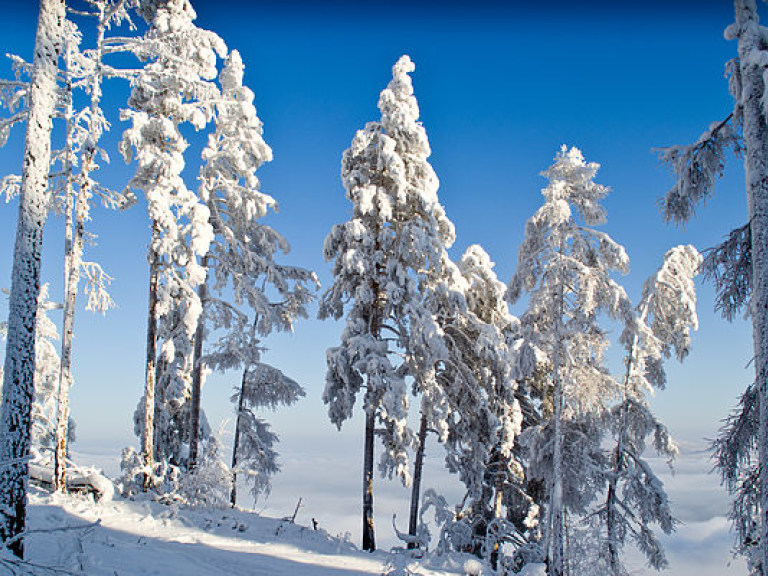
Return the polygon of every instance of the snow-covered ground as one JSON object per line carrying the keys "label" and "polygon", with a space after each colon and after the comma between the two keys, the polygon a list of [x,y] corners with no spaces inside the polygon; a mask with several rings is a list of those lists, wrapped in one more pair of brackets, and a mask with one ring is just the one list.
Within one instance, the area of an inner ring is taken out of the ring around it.
{"label": "snow-covered ground", "polygon": [[[55,496],[34,487],[31,493],[30,534],[27,542],[29,562],[58,569],[64,573],[86,574],[90,576],[189,576],[238,575],[343,576],[388,574],[403,558],[383,550],[372,554],[359,551],[351,542],[329,536],[327,532],[241,510],[193,510],[146,500],[129,500],[118,496],[98,502],[87,496],[73,495]],[[413,570],[424,576],[463,574],[464,558],[438,558],[410,564]]]}
{"label": "snow-covered ground", "polygon": [[[341,448],[329,454],[319,448],[331,441],[326,438],[284,442],[283,471],[276,477],[271,497],[256,504],[255,511],[192,511],[176,509],[154,503],[116,499],[95,504],[82,497],[53,499],[40,491],[32,492],[31,529],[70,525],[84,526],[101,519],[101,526],[84,532],[37,534],[31,538],[30,549],[36,562],[64,566],[76,573],[81,559],[86,559],[85,574],[116,576],[231,574],[306,574],[321,575],[385,574],[393,556],[387,551],[396,543],[391,526],[392,513],[397,513],[398,525],[404,529],[408,492],[395,482],[376,481],[376,514],[378,543],[382,551],[372,554],[359,552],[359,463],[356,459],[356,443],[343,434],[334,440]],[[682,521],[674,535],[663,538],[671,564],[664,576],[739,576],[747,574],[744,561],[731,558],[732,537],[726,516],[729,498],[720,488],[703,441],[681,442],[681,453],[673,475],[662,461],[652,461],[669,493],[675,515]],[[444,473],[440,450],[434,446],[428,452],[426,486],[441,489],[451,500],[461,497],[460,486],[454,486],[455,479]],[[104,468],[112,477],[118,474],[117,450],[75,452],[75,461]],[[462,559],[444,566],[435,558],[430,565],[412,568],[422,575],[462,574]],[[658,574],[644,565],[643,559],[631,553],[628,559],[634,576]],[[299,497],[303,499],[294,525],[283,524],[278,535],[279,518],[293,513]],[[312,518],[319,522],[320,531],[311,530]]]}

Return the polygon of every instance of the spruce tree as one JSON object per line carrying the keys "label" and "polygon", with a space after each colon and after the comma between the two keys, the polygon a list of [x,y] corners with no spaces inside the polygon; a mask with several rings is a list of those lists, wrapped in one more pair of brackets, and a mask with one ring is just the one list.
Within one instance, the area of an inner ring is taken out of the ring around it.
{"label": "spruce tree", "polygon": [[519,252],[518,267],[509,285],[508,298],[513,304],[525,292],[529,294],[529,307],[521,318],[522,335],[548,359],[549,373],[543,388],[543,421],[530,432],[530,475],[543,479],[546,489],[546,515],[543,527],[547,560],[551,576],[564,576],[566,568],[566,512],[582,513],[604,485],[604,464],[601,445],[603,431],[600,420],[616,393],[616,384],[605,366],[606,335],[600,324],[600,315],[621,319],[631,314],[632,307],[624,291],[610,276],[613,271],[627,272],[629,261],[624,249],[606,234],[592,228],[605,222],[605,211],[600,202],[609,190],[593,181],[599,166],[585,161],[579,149],[563,146],[554,163],[544,174],[550,183],[542,191],[545,202],[527,222],[524,239]]}
{"label": "spruce tree", "polygon": [[427,159],[431,153],[425,129],[418,120],[419,110],[409,74],[415,67],[406,55],[393,66],[393,78],[379,99],[380,121],[369,123],[357,133],[342,160],[342,180],[353,207],[352,220],[334,227],[325,242],[325,258],[333,261],[334,284],[323,294],[318,317],[347,318],[341,344],[328,350],[326,385],[323,398],[329,409],[330,419],[339,427],[351,416],[358,393],[364,389],[363,408],[365,416],[363,486],[363,549],[374,550],[373,491],[374,436],[377,432],[384,445],[381,467],[387,474],[400,476],[406,483],[409,479],[408,450],[413,445],[413,433],[408,426],[409,391],[406,379],[410,366],[401,359],[412,353],[411,323],[432,320],[422,304],[421,288],[430,272],[440,267],[445,248],[453,242],[453,228],[437,198],[438,179]]}

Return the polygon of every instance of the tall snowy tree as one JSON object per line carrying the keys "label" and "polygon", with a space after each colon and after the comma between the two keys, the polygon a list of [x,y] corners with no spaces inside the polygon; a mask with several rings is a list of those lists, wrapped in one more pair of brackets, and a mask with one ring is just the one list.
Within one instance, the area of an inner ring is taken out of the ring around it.
{"label": "tall snowy tree", "polygon": [[[743,414],[731,420],[731,424],[750,418],[757,419],[748,426],[758,432],[756,440],[758,463],[768,462],[768,124],[768,94],[765,81],[768,68],[768,32],[760,25],[755,0],[734,0],[735,22],[726,28],[726,38],[738,41],[738,57],[728,62],[729,88],[735,102],[732,113],[722,122],[714,123],[693,145],[665,148],[661,158],[673,168],[677,180],[664,199],[663,209],[666,219],[682,224],[694,216],[696,206],[712,195],[715,180],[722,172],[728,150],[744,153],[748,220],[746,225],[731,232],[726,240],[708,254],[704,264],[705,271],[714,278],[718,297],[716,306],[730,319],[745,303],[752,323],[755,373],[754,392],[747,390],[742,401]],[[737,527],[752,524],[755,515],[759,517],[756,531],[737,530],[737,549],[749,549],[750,570],[755,574],[765,574],[768,563],[768,475],[764,474],[751,486],[759,491],[752,497],[744,499],[737,493],[732,514]],[[742,445],[746,453],[726,456],[720,451],[718,464],[737,468],[721,470],[726,480],[738,476],[741,464],[750,472],[748,443]],[[737,447],[727,437],[730,433],[726,427],[719,449]]]}
{"label": "tall snowy tree", "polygon": [[[98,145],[102,135],[110,126],[101,107],[102,84],[105,77],[131,78],[132,70],[122,70],[106,65],[103,60],[109,38],[105,35],[108,29],[130,21],[127,10],[128,0],[99,0],[90,3],[87,15],[96,20],[96,36],[94,48],[85,50],[80,46],[80,30],[71,22],[67,23],[70,27],[65,44],[64,88],[65,100],[66,141],[61,156],[62,165],[65,227],[64,266],[64,306],[62,331],[60,379],[58,387],[58,408],[54,476],[54,489],[65,490],[65,461],[69,420],[69,390],[72,384],[71,368],[74,331],[75,307],[81,276],[87,281],[85,291],[88,297],[86,308],[103,312],[114,304],[105,287],[111,280],[98,263],[83,261],[84,245],[91,236],[85,229],[89,221],[92,200],[95,195],[106,207],[123,209],[133,203],[133,195],[112,191],[99,184],[92,175],[99,167],[99,161],[109,162],[108,153]],[[75,109],[73,92],[77,88],[89,95],[89,102],[80,110]],[[127,49],[114,41],[108,50],[114,52]]]}
{"label": "tall snowy tree", "polygon": [[[385,445],[380,468],[387,474],[397,474],[407,482],[409,476],[407,452],[414,439],[407,423],[409,399],[406,378],[410,366],[400,358],[413,352],[410,322],[431,321],[431,317],[424,309],[420,289],[429,273],[440,266],[445,248],[453,242],[454,230],[437,199],[438,179],[427,159],[431,153],[425,129],[418,120],[419,110],[409,74],[415,67],[406,55],[393,66],[393,78],[379,99],[381,121],[369,123],[355,135],[351,147],[343,154],[341,175],[348,197],[354,206],[352,220],[333,228],[325,243],[325,260],[333,260],[334,284],[323,294],[318,317],[338,319],[347,314],[341,345],[327,351],[328,370],[323,398],[329,406],[329,418],[339,427],[351,416],[358,392],[364,388],[363,408],[365,415],[363,487],[363,549],[374,551],[373,492],[374,437],[377,432]],[[377,420],[382,428],[375,430]]]}
{"label": "tall snowy tree", "polygon": [[2,413],[0,419],[0,537],[16,556],[23,557],[23,540],[19,537],[24,530],[26,522],[26,489],[28,482],[28,458],[30,446],[31,414],[34,392],[36,311],[40,286],[39,275],[43,225],[47,217],[48,200],[47,183],[50,161],[52,119],[56,102],[56,82],[65,16],[64,0],[41,0],[31,77],[25,146],[20,192],[20,202],[13,262],[7,342],[4,369]]}
{"label": "tall snowy tree", "polygon": [[521,319],[522,335],[547,356],[550,368],[544,391],[544,421],[531,432],[531,474],[546,480],[547,500],[544,528],[546,553],[551,576],[562,576],[565,572],[565,544],[566,510],[581,514],[603,485],[600,418],[616,391],[616,385],[605,367],[604,352],[609,342],[600,324],[600,315],[622,319],[631,314],[632,307],[624,291],[609,275],[614,271],[627,272],[629,262],[624,249],[606,234],[590,227],[605,223],[605,211],[600,202],[608,192],[607,188],[592,181],[599,166],[585,161],[579,149],[563,147],[554,164],[543,174],[550,182],[542,191],[545,203],[527,222],[524,240],[519,252],[518,267],[509,285],[507,298],[514,303],[526,291],[529,295],[529,307]]}
{"label": "tall snowy tree", "polygon": [[[237,476],[241,473],[250,479],[254,496],[268,489],[270,476],[278,469],[274,447],[276,440],[267,423],[253,412],[257,409],[291,404],[304,394],[303,389],[279,370],[260,362],[265,347],[261,339],[275,330],[291,330],[296,319],[307,315],[306,306],[312,298],[309,286],[316,283],[315,274],[302,268],[282,265],[275,261],[275,255],[289,252],[289,244],[278,232],[260,220],[278,206],[274,198],[259,191],[260,184],[255,172],[263,163],[272,159],[272,152],[262,138],[263,127],[253,104],[254,93],[243,85],[244,66],[239,53],[232,50],[220,74],[221,96],[215,107],[216,131],[210,136],[202,157],[205,161],[200,176],[200,195],[208,207],[214,238],[204,260],[207,267],[206,282],[199,287],[203,310],[195,338],[195,363],[193,372],[190,465],[196,465],[199,424],[199,401],[205,363],[218,370],[243,369],[240,387],[235,396],[237,407],[232,464],[234,475],[231,502],[235,506]],[[208,357],[202,353],[206,328],[223,332],[214,343]]]}
{"label": "tall snowy tree", "polygon": [[[94,237],[84,230],[89,217],[91,197],[95,195],[108,208],[124,208],[131,203],[131,198],[103,187],[88,176],[97,167],[96,157],[108,160],[106,152],[96,146],[101,134],[108,124],[99,106],[102,76],[129,76],[131,72],[109,67],[102,73],[102,56],[105,28],[129,19],[124,5],[131,3],[127,0],[99,0],[90,3],[86,10],[74,10],[79,15],[97,17],[97,49],[84,50],[81,45],[83,37],[80,27],[68,19],[64,24],[62,69],[58,78],[57,117],[64,119],[65,135],[62,147],[51,153],[50,200],[55,212],[64,214],[64,317],[61,342],[61,366],[59,370],[57,432],[59,445],[55,452],[54,488],[64,488],[64,459],[69,421],[69,389],[72,383],[71,366],[75,302],[80,278],[84,277],[87,282],[85,289],[88,299],[86,308],[103,312],[114,304],[106,289],[111,279],[98,263],[82,261],[84,240],[92,241]],[[29,85],[20,81],[21,72],[27,72],[32,68],[18,56],[12,56],[18,77],[16,81],[0,81],[0,87],[6,93],[0,99],[13,113],[18,106],[23,109],[0,123],[0,131],[26,118],[25,94]],[[0,183],[0,188],[8,199],[18,194],[19,177],[7,174]],[[90,93],[90,105],[79,110],[76,101],[77,91]],[[118,42],[109,48],[113,52],[121,49]]]}
{"label": "tall snowy tree", "polygon": [[128,162],[135,154],[138,165],[129,187],[145,192],[152,229],[149,251],[150,277],[145,394],[137,411],[137,430],[142,439],[142,459],[148,471],[152,469],[154,458],[165,459],[175,465],[184,465],[188,444],[188,413],[193,361],[193,340],[201,307],[196,289],[205,279],[205,271],[198,261],[208,250],[212,235],[208,209],[185,184],[181,175],[185,164],[183,155],[187,146],[179,127],[188,122],[197,129],[203,128],[213,115],[213,103],[220,95],[215,83],[217,55],[225,55],[226,47],[219,36],[194,26],[195,13],[187,0],[169,0],[164,2],[148,2],[140,5],[151,28],[136,48],[138,55],[149,60],[135,80],[129,103],[130,108],[122,115],[133,124],[124,134],[120,149]]}
{"label": "tall snowy tree", "polygon": [[599,555],[612,576],[626,573],[619,555],[628,535],[647,559],[650,566],[658,570],[668,566],[662,545],[652,529],[654,523],[666,534],[672,533],[675,523],[663,485],[643,456],[649,440],[656,453],[671,460],[678,453],[667,429],[651,412],[647,397],[656,389],[664,389],[666,380],[662,362],[673,354],[682,361],[690,351],[690,331],[697,328],[696,297],[693,281],[701,263],[701,255],[691,246],[677,246],[667,252],[661,267],[645,284],[640,302],[622,334],[622,341],[626,350],[624,375],[621,382],[620,401],[611,410],[607,418],[615,439],[615,446],[612,450],[605,501],[594,516],[606,528]]}

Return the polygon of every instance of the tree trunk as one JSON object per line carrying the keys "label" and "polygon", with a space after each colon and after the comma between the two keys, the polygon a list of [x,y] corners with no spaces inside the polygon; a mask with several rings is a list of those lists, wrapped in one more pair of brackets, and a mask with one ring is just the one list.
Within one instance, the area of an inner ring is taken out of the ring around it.
{"label": "tree trunk", "polygon": [[614,576],[620,576],[617,544],[616,525],[616,520],[615,516],[616,510],[616,490],[615,481],[610,481],[606,499],[606,516],[608,556],[610,569],[610,573]]}
{"label": "tree trunk", "polygon": [[[159,268],[156,255],[150,246],[150,264],[149,297],[147,328],[145,390],[143,414],[144,418],[142,432],[142,463],[151,470],[154,464],[154,438],[155,432],[154,428],[156,380],[156,338],[157,320],[156,316],[157,298],[157,291]],[[150,488],[151,478],[148,474],[144,476],[143,490],[146,491]],[[157,231],[157,226],[153,225],[153,238]]]}
{"label": "tree trunk", "polygon": [[499,450],[497,450],[498,458],[498,471],[495,478],[495,490],[493,502],[493,517],[497,519],[502,517],[502,511],[504,491],[505,475],[506,466]]}
{"label": "tree trunk", "polygon": [[[754,0],[735,0],[736,23],[740,25],[739,48],[742,87],[744,154],[748,206],[752,240],[751,252],[752,260],[752,283],[751,313],[753,325],[754,360],[759,402],[759,460],[762,467],[768,466],[768,352],[768,128],[762,109],[762,102],[766,89],[763,79],[762,66],[751,57],[755,50],[762,49],[762,41]],[[760,474],[761,512],[761,552],[762,566],[768,566],[768,474]]]}
{"label": "tree trunk", "polygon": [[[634,336],[628,352],[622,390],[623,398],[623,404],[621,408],[621,420],[619,433],[614,455],[614,472],[609,476],[606,500],[606,524],[608,556],[610,571],[613,576],[621,576],[621,568],[619,556],[619,545],[617,529],[618,484],[624,470],[624,455],[628,424],[629,394],[629,384],[633,368],[636,364],[636,350],[639,344],[638,337]],[[641,315],[641,321],[646,322],[648,310],[646,306]]]}
{"label": "tree trunk", "polygon": [[234,435],[231,471],[232,469],[232,485],[230,497],[231,506],[234,508],[236,505],[237,489],[237,480],[236,467],[238,463],[238,454],[240,439],[240,430],[245,401],[245,389],[247,378],[248,368],[244,368],[239,395],[237,412]]}
{"label": "tree trunk", "polygon": [[362,517],[363,523],[363,550],[371,552],[376,550],[375,539],[373,509],[373,474],[374,452],[375,414],[375,407],[366,407],[364,454],[363,487]]}
{"label": "tree trunk", "polygon": [[[0,472],[0,537],[4,541],[20,536],[26,525],[26,489],[28,482],[28,458],[30,446],[31,413],[34,391],[36,313],[40,284],[39,277],[44,224],[47,214],[48,200],[47,189],[51,150],[52,117],[54,113],[58,58],[60,53],[65,9],[64,0],[41,0],[36,36],[30,94],[17,228],[14,251],[4,372],[2,411],[0,418],[0,462],[4,463]],[[23,541],[19,538],[8,546],[14,555],[23,557]]]}
{"label": "tree trunk", "polygon": [[[420,494],[426,438],[427,434],[427,419],[426,412],[422,409],[418,437],[418,446],[414,466],[414,470],[410,508],[409,525],[409,535],[416,536],[418,517],[420,502]],[[416,543],[409,543],[407,548],[411,549],[416,548]]]}
{"label": "tree trunk", "polygon": [[[91,100],[90,104],[89,139],[84,145],[81,157],[81,172],[77,200],[72,207],[72,189],[67,190],[67,197],[65,241],[65,297],[63,315],[60,379],[59,381],[54,480],[54,490],[66,491],[65,464],[69,423],[69,390],[72,384],[71,363],[75,308],[82,260],[85,223],[88,217],[91,194],[91,183],[89,175],[93,168],[93,160],[96,149],[96,142],[101,138],[101,128],[97,121],[101,97],[101,86],[102,76],[100,67],[106,26],[103,4],[97,4],[98,16],[98,26],[95,58],[97,67],[90,82]],[[69,144],[71,127],[68,123],[68,134],[67,141]],[[71,107],[71,86],[68,82],[68,87]],[[68,179],[71,187],[72,176],[69,172]],[[69,171],[72,167],[68,159]]]}
{"label": "tree trunk", "polygon": [[[198,458],[199,430],[200,426],[202,376],[203,363],[201,359],[205,325],[205,314],[207,298],[207,280],[199,286],[198,293],[202,307],[195,334],[193,358],[193,366],[190,417],[190,445],[188,466],[190,470],[196,467]],[[202,265],[207,271],[208,265],[208,255],[202,259]]]}
{"label": "tree trunk", "polygon": [[72,291],[72,284],[74,279],[76,292],[77,281],[73,278],[76,273],[73,269],[74,225],[74,207],[72,143],[74,125],[73,114],[72,85],[70,77],[71,59],[68,45],[66,49],[65,78],[66,102],[65,117],[67,128],[64,172],[66,177],[65,196],[64,280],[65,292],[63,315],[60,367],[57,396],[57,414],[54,443],[53,489],[57,492],[66,492],[65,469],[67,422],[69,417],[69,389],[72,383],[71,370],[71,355],[75,296]]}
{"label": "tree trunk", "polygon": [[[548,562],[551,576],[564,576],[564,520],[563,497],[563,399],[563,390],[560,371],[561,357],[560,329],[564,310],[564,289],[561,278],[557,294],[557,300],[558,312],[555,320],[554,333],[555,348],[553,358],[553,411],[554,431],[553,454],[553,479],[552,492],[550,496],[550,533],[548,545]],[[561,242],[560,253],[565,252]]]}

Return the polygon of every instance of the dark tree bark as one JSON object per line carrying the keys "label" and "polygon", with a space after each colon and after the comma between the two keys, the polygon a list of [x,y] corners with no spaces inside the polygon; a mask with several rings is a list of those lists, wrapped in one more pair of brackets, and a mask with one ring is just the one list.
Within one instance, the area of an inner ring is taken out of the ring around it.
{"label": "dark tree bark", "polygon": [[41,0],[36,36],[30,92],[19,207],[12,273],[4,373],[2,412],[0,417],[0,538],[5,542],[11,541],[8,546],[12,553],[21,558],[25,549],[20,536],[25,529],[27,488],[29,477],[28,461],[31,433],[31,414],[34,392],[36,312],[40,286],[40,271],[43,231],[48,205],[48,177],[50,165],[52,120],[54,109],[59,56],[61,52],[65,5],[64,0]]}
{"label": "dark tree bark", "polygon": [[[425,452],[425,445],[427,433],[427,420],[426,413],[422,410],[418,435],[418,446],[414,466],[414,470],[410,508],[409,523],[409,535],[416,536],[420,503],[420,495],[424,456]],[[409,543],[407,548],[412,549],[416,547],[416,543]]]}
{"label": "dark tree bark", "polygon": [[[150,252],[150,259],[149,297],[147,327],[145,387],[143,415],[144,419],[143,423],[141,440],[142,444],[141,453],[143,464],[150,468],[154,465],[154,439],[155,433],[154,426],[156,382],[156,342],[157,320],[156,316],[158,276],[159,270],[156,253]],[[143,485],[144,492],[150,488],[151,479],[149,475],[145,475]],[[156,227],[152,230],[154,235]]]}
{"label": "dark tree bark", "polygon": [[240,431],[242,418],[242,414],[245,404],[245,391],[248,369],[246,368],[243,373],[239,395],[237,412],[234,435],[232,459],[231,467],[232,473],[232,485],[230,497],[231,506],[234,508],[236,505],[237,491],[237,475],[235,471],[238,463],[238,453],[240,441]]}
{"label": "dark tree bark", "polygon": [[371,408],[366,408],[364,455],[363,486],[363,504],[362,508],[363,520],[363,550],[371,552],[376,550],[373,511],[373,473],[374,451],[375,421],[375,409]]}

